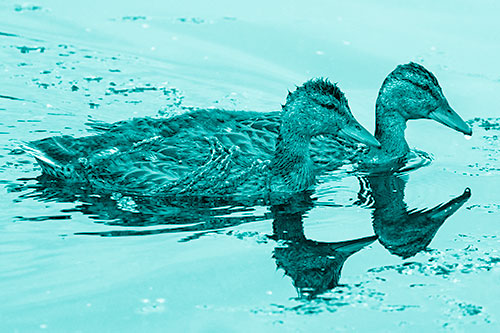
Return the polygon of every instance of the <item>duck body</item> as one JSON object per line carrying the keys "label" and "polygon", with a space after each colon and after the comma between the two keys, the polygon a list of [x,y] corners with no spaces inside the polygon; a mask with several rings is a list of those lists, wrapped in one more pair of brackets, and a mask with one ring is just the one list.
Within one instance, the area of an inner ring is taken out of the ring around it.
{"label": "duck body", "polygon": [[[272,158],[277,135],[268,134],[276,132],[274,128],[265,130],[245,121],[250,118],[255,118],[257,113],[235,112],[220,110],[198,110],[166,119],[152,118],[137,118],[112,124],[96,123],[92,125],[99,134],[78,138],[67,136],[52,137],[30,143],[31,150],[42,167],[44,174],[73,183],[87,183],[101,189],[113,189],[135,193],[153,194],[158,192],[185,193],[222,193],[230,187],[251,179],[257,180],[266,166],[265,161]],[[273,122],[274,126],[280,122]],[[274,116],[279,116],[278,111]]]}
{"label": "duck body", "polygon": [[[410,63],[396,67],[383,82],[376,103],[376,140],[353,119],[345,97],[338,87],[323,79],[310,80],[289,94],[282,111],[265,113],[206,109],[193,110],[184,114],[167,118],[139,118],[108,124],[96,122],[90,125],[98,134],[80,138],[65,136],[49,138],[30,143],[27,148],[35,157],[46,175],[76,183],[86,183],[101,189],[116,189],[156,195],[160,193],[179,194],[226,194],[231,193],[296,192],[305,190],[314,185],[316,176],[321,172],[333,170],[346,163],[351,163],[359,170],[373,172],[400,169],[412,155],[405,137],[406,121],[416,119],[432,119],[470,136],[472,130],[449,105],[434,75],[419,64]],[[353,141],[368,144],[364,146],[356,145]]]}
{"label": "duck body", "polygon": [[310,153],[310,142],[312,138],[321,135],[343,136],[374,145],[380,145],[352,116],[345,98],[340,89],[326,80],[318,79],[309,81],[289,94],[281,112],[264,113],[205,109],[196,110],[168,118],[138,118],[110,124],[96,122],[90,125],[98,134],[79,138],[67,136],[52,137],[29,143],[26,149],[32,153],[47,176],[75,183],[84,183],[99,189],[149,195],[225,195],[237,193],[248,193],[260,195],[265,192],[288,193],[303,191],[314,185],[316,175]]}

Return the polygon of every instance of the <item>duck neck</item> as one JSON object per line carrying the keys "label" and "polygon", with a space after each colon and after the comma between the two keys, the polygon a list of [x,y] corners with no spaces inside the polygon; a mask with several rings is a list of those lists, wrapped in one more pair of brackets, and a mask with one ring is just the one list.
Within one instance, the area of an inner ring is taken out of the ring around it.
{"label": "duck neck", "polygon": [[397,158],[405,156],[410,150],[405,138],[406,120],[398,111],[390,107],[384,105],[377,100],[376,111],[376,124],[375,137],[381,144],[381,149],[384,154],[392,158]]}
{"label": "duck neck", "polygon": [[310,142],[311,138],[309,135],[303,134],[290,128],[287,124],[282,124],[278,138],[276,142],[276,148],[273,160],[271,166],[273,176],[277,178],[278,186],[278,191],[301,191],[306,189],[313,184],[315,179],[313,169],[313,163],[310,156]]}
{"label": "duck neck", "polygon": [[369,184],[372,191],[372,196],[374,200],[374,211],[373,213],[374,219],[378,220],[387,221],[385,220],[398,221],[402,217],[407,215],[407,206],[404,200],[406,181],[402,178],[389,174],[391,175],[369,176],[368,178]]}

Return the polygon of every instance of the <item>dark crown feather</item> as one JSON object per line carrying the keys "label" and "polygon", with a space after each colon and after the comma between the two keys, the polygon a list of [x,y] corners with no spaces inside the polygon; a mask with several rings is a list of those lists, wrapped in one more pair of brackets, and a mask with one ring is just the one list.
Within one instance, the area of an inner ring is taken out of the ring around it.
{"label": "dark crown feather", "polygon": [[399,64],[393,72],[395,76],[399,76],[400,75],[405,76],[409,73],[416,75],[421,75],[431,82],[437,86],[439,86],[439,84],[435,76],[423,66],[419,64],[414,62],[409,62],[411,63],[400,65]]}
{"label": "dark crown feather", "polygon": [[336,99],[340,103],[346,103],[347,100],[344,94],[341,90],[337,85],[337,83],[332,83],[326,78],[317,78],[306,81],[302,86],[298,86],[295,91],[289,93],[287,97],[287,102],[292,101],[297,96],[303,93],[310,94],[314,94],[327,95],[331,96]]}

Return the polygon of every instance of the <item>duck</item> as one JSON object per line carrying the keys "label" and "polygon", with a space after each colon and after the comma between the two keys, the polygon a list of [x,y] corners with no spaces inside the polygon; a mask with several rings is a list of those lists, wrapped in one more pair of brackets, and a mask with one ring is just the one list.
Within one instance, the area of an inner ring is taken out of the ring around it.
{"label": "duck", "polygon": [[410,154],[410,149],[404,135],[408,120],[425,119],[431,119],[468,136],[472,136],[472,130],[462,118],[452,109],[443,93],[436,77],[422,65],[412,62],[397,66],[384,80],[377,97],[375,109],[376,121],[375,136],[381,144],[380,150],[370,150],[372,155],[376,155],[375,159],[380,161],[401,158]]}
{"label": "duck", "polygon": [[[388,170],[404,169],[407,162],[414,157],[423,158],[415,167],[426,165],[430,159],[426,153],[410,149],[405,137],[405,131],[409,120],[430,119],[466,135],[472,135],[472,129],[450,106],[435,75],[419,63],[411,62],[410,63],[398,65],[384,80],[379,90],[375,105],[375,138],[380,142],[380,146],[353,144],[353,140],[345,140],[340,136],[333,136],[326,133],[312,137],[309,150],[311,158],[316,167],[317,173],[331,171],[348,164],[363,172],[384,172]],[[236,141],[227,134],[221,139],[237,145],[244,150],[247,145],[246,153],[252,153],[255,157],[266,156],[273,152],[276,140],[280,134],[281,113],[275,111],[266,113],[246,112],[242,113],[231,122],[210,123],[203,129],[218,137],[222,131],[242,134],[248,138],[241,137]],[[97,130],[108,130],[108,125],[97,123],[89,124]],[[131,126],[130,121],[113,125],[117,128]],[[257,146],[254,139],[257,135],[262,141]]]}
{"label": "duck", "polygon": [[[384,80],[379,91],[375,106],[375,138],[381,143],[381,147],[365,147],[361,150],[351,146],[348,142],[340,144],[328,137],[321,137],[312,143],[312,150],[313,159],[319,164],[324,165],[325,169],[330,170],[338,166],[338,160],[347,160],[360,170],[374,173],[392,170],[405,169],[405,164],[414,157],[428,159],[428,155],[424,152],[410,149],[405,137],[405,132],[408,120],[427,119],[436,121],[467,136],[472,136],[472,129],[452,108],[444,95],[437,79],[432,73],[423,66],[414,62],[398,65]],[[428,161],[421,161],[417,166],[425,165]],[[329,168],[328,164],[333,164],[333,168]]]}
{"label": "duck", "polygon": [[150,195],[230,195],[236,193],[292,193],[306,190],[315,184],[316,174],[310,151],[310,142],[315,136],[326,135],[377,147],[381,144],[352,116],[347,99],[338,86],[327,79],[320,78],[309,80],[288,94],[277,121],[277,114],[260,116],[255,112],[234,111],[211,109],[199,109],[166,118],[142,117],[110,124],[95,122],[92,127],[98,133],[78,138],[67,136],[51,137],[27,143],[24,147],[35,159],[41,167],[44,176],[75,184],[83,184],[104,191]]}

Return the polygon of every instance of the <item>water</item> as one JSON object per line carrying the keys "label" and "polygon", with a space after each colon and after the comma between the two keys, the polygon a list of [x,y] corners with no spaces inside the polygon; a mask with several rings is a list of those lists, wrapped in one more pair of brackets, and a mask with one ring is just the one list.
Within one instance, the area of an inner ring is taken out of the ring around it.
{"label": "water", "polygon": [[[285,2],[236,4],[228,1],[187,3],[143,1],[126,5],[119,1],[70,3],[52,0],[24,3],[5,0],[0,5],[1,139],[0,168],[2,186],[0,248],[1,330],[6,332],[67,331],[283,331],[499,331],[499,213],[500,207],[498,91],[500,85],[498,4],[489,0],[473,3],[413,1],[402,7],[395,0],[379,5],[365,1],[350,3]],[[141,204],[116,194],[98,197],[89,191],[38,182],[40,168],[19,149],[19,143],[61,134],[80,136],[88,134],[88,119],[112,122],[133,117],[182,112],[183,107],[193,106],[262,111],[277,110],[288,90],[312,77],[323,76],[339,82],[358,121],[373,130],[373,105],[382,80],[398,64],[412,60],[422,63],[436,75],[452,107],[473,126],[474,134],[468,141],[462,135],[431,121],[411,121],[406,135],[411,145],[432,154],[432,163],[394,178],[371,179],[371,194],[355,175],[341,171],[325,176],[314,194],[278,207],[208,207],[198,204],[183,204],[160,207]],[[378,209],[372,198],[394,202],[388,212]],[[434,211],[439,218],[428,220]]]}

